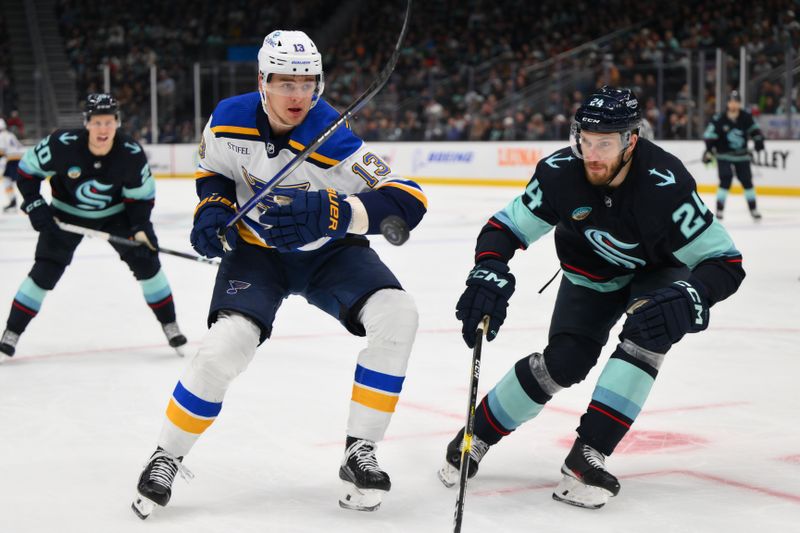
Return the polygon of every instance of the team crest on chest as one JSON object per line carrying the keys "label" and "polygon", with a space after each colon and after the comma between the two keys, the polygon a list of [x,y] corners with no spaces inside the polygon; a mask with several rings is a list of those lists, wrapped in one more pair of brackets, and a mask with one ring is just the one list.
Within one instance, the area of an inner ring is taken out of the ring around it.
{"label": "team crest on chest", "polygon": [[[256,206],[264,212],[269,207],[275,205],[274,198],[274,194],[280,194],[281,190],[294,189],[309,190],[310,186],[310,182],[298,183],[300,184],[283,185],[274,189],[273,194],[269,194]],[[253,196],[260,194],[264,189],[267,182],[251,174],[246,167],[241,166],[241,172],[243,180],[248,186]]]}
{"label": "team crest on chest", "polygon": [[584,235],[593,247],[595,252],[601,257],[613,265],[620,266],[632,270],[645,265],[647,261],[623,252],[639,247],[639,243],[627,243],[616,238],[606,231],[591,228],[584,231]]}

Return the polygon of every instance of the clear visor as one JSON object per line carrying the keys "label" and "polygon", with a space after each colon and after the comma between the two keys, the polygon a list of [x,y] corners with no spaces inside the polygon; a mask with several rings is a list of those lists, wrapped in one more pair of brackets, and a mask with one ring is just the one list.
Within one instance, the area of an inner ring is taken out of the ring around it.
{"label": "clear visor", "polygon": [[280,96],[303,98],[313,95],[317,91],[318,83],[315,81],[298,81],[278,80],[264,83],[264,90],[268,93]]}
{"label": "clear visor", "polygon": [[617,132],[613,133],[598,133],[581,131],[580,125],[574,121],[571,126],[570,133],[570,146],[574,155],[580,159],[592,161],[611,160],[616,158],[627,149],[630,144],[632,131]]}

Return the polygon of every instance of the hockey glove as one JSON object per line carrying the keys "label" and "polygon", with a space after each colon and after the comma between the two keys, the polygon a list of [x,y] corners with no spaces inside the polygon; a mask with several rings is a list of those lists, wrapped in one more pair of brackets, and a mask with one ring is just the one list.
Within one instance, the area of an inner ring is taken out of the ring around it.
{"label": "hockey glove", "polygon": [[659,353],[664,353],[687,333],[695,333],[707,328],[709,320],[709,307],[704,288],[697,282],[676,281],[667,287],[653,291],[634,300],[627,309],[627,318],[623,326],[621,338],[630,340],[641,347]]}
{"label": "hockey glove", "polygon": [[346,196],[329,187],[329,189],[309,192],[293,189],[281,190],[280,196],[288,198],[279,205],[272,206],[259,218],[260,222],[268,228],[260,233],[267,243],[275,247],[282,252],[291,251],[324,237],[336,239],[346,236],[352,216],[351,205],[345,201]]}
{"label": "hockey glove", "polygon": [[[217,234],[219,228],[223,228],[227,222],[236,212],[235,205],[228,199],[216,193],[201,200],[195,211],[194,222],[190,238],[192,246],[199,254],[208,257],[221,257],[226,253]],[[237,240],[237,233],[235,227],[226,232],[226,239],[231,249],[235,248]]]}
{"label": "hockey glove", "polygon": [[713,162],[714,160],[714,153],[709,150],[705,150],[701,158],[702,163],[707,165]]}
{"label": "hockey glove", "polygon": [[52,209],[41,196],[39,196],[30,201],[26,200],[21,207],[28,216],[33,229],[39,232],[55,232],[59,229],[55,221]]}
{"label": "hockey glove", "polygon": [[762,139],[756,139],[754,142],[754,147],[757,152],[759,152],[765,150],[764,140]]}
{"label": "hockey glove", "polygon": [[483,317],[487,315],[490,317],[487,335],[487,340],[491,342],[495,338],[506,317],[508,302],[515,289],[515,277],[510,273],[508,265],[498,260],[491,259],[480,262],[472,269],[467,278],[466,283],[467,287],[456,304],[456,318],[462,322],[462,335],[468,347],[474,347],[476,339],[476,330]]}
{"label": "hockey glove", "polygon": [[140,245],[132,248],[132,253],[139,257],[145,258],[150,257],[156,254],[158,249],[158,241],[153,228],[152,223],[148,222],[132,227],[131,230],[132,235],[131,240],[143,243]]}

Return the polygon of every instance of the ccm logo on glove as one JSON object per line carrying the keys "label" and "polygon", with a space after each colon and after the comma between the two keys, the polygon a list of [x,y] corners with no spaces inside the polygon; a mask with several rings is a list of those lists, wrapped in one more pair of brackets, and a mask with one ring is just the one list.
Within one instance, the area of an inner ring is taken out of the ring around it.
{"label": "ccm logo on glove", "polygon": [[696,325],[701,326],[704,324],[704,308],[702,299],[696,289],[690,284],[684,281],[676,281],[674,283],[683,287],[687,290],[694,304],[694,307],[696,314],[694,321]]}
{"label": "ccm logo on glove", "polygon": [[509,283],[508,279],[498,277],[494,271],[477,267],[470,272],[470,278],[481,279],[487,282],[492,282],[496,284],[498,288],[503,288]]}

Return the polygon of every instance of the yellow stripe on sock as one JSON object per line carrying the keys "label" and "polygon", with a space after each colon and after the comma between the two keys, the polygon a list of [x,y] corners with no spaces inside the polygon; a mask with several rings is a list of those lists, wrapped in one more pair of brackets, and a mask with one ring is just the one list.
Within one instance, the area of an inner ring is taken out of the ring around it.
{"label": "yellow stripe on sock", "polygon": [[369,389],[363,388],[354,384],[352,392],[352,401],[359,403],[367,407],[378,410],[391,413],[395,411],[395,407],[400,397],[387,395]]}
{"label": "yellow stripe on sock", "polygon": [[191,416],[177,405],[173,398],[171,398],[168,405],[166,413],[168,419],[179,428],[189,433],[200,434],[204,432],[213,422],[216,418],[206,419],[202,419]]}

